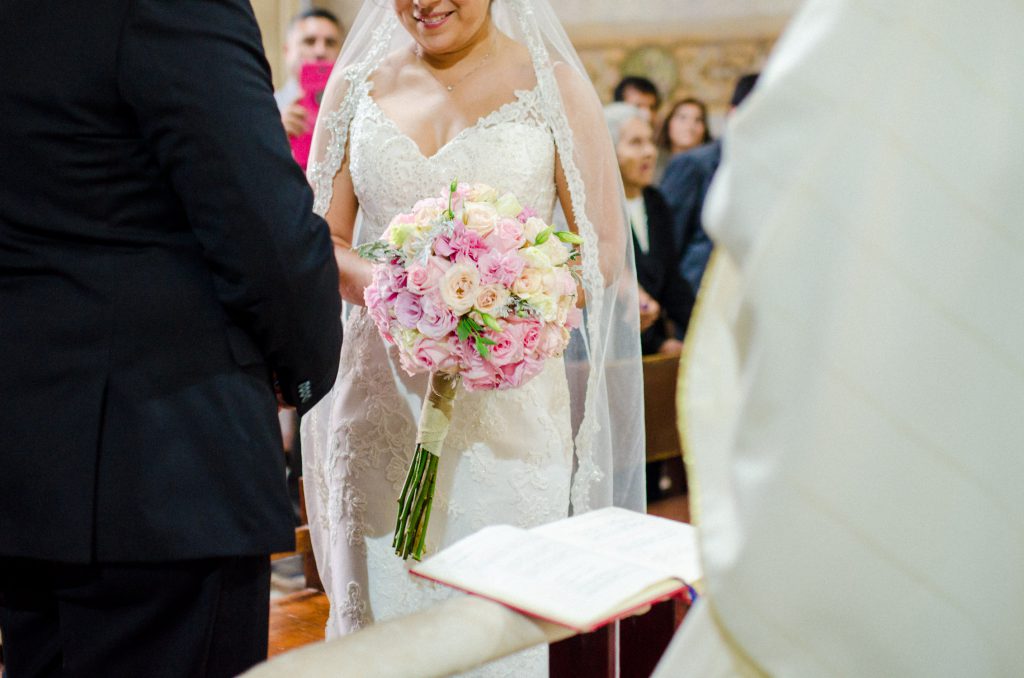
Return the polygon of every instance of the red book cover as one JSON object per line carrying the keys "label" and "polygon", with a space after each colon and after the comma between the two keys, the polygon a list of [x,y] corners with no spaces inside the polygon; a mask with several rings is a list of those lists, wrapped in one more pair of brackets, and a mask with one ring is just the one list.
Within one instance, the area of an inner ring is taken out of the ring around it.
{"label": "red book cover", "polygon": [[324,92],[333,66],[333,62],[307,62],[302,65],[299,82],[303,94],[298,103],[308,111],[309,129],[305,134],[290,138],[293,157],[304,170],[306,169],[311,148],[312,133]]}

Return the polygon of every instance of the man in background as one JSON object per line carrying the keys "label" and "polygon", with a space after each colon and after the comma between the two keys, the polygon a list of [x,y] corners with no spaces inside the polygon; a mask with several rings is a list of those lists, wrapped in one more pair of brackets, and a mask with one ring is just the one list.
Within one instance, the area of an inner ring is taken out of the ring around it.
{"label": "man in background", "polygon": [[[676,156],[667,167],[660,186],[673,215],[675,236],[681,256],[679,264],[679,271],[696,297],[712,249],[712,243],[705,232],[702,223],[702,213],[706,194],[720,162],[722,150],[722,137]],[[729,115],[733,113],[755,87],[758,77],[756,73],[742,76],[736,83],[730,102]]]}
{"label": "man in background", "polygon": [[0,623],[7,676],[235,676],[267,656],[270,553],[293,549],[295,528],[285,485],[277,400],[305,411],[331,389],[336,375],[341,335],[337,272],[327,225],[312,213],[313,196],[282,135],[258,28],[248,0],[176,3],[136,0],[51,4],[44,13],[34,0],[7,0],[0,23],[0,147],[0,420]]}
{"label": "man in background", "polygon": [[284,48],[284,57],[289,79],[273,94],[281,114],[281,120],[288,137],[295,137],[312,132],[315,122],[310,116],[307,109],[299,103],[304,94],[299,79],[303,65],[307,63],[322,63],[333,64],[339,55],[343,38],[343,28],[338,18],[331,11],[316,8],[304,11],[294,17],[288,26]]}
{"label": "man in background", "polygon": [[650,79],[640,76],[626,76],[618,83],[613,92],[613,100],[630,104],[641,110],[653,127],[657,128],[657,115],[661,102],[661,95],[656,85]]}

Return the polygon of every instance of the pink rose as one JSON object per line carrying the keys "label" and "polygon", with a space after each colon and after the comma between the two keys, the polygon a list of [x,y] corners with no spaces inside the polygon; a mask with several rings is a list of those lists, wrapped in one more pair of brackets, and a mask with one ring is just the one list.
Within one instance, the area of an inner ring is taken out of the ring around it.
{"label": "pink rose", "polygon": [[540,333],[537,349],[540,355],[546,357],[556,357],[562,355],[569,338],[567,331],[555,324],[545,324]]}
{"label": "pink rose", "polygon": [[519,317],[510,317],[506,322],[505,332],[511,333],[512,338],[522,347],[524,355],[528,355],[536,349],[540,336],[541,324],[538,320],[532,317],[521,318]]}
{"label": "pink rose", "polygon": [[414,329],[422,317],[423,313],[420,297],[409,292],[400,292],[395,299],[395,313],[397,321],[404,327],[408,329]]}
{"label": "pink rose", "polygon": [[462,365],[462,349],[458,337],[450,333],[447,337],[439,341],[444,344],[447,351],[447,357],[438,362],[436,370],[451,373],[459,372]]}
{"label": "pink rose", "polygon": [[420,371],[434,372],[438,370],[440,365],[451,359],[451,352],[447,343],[428,338],[424,338],[416,341],[410,352],[413,365]]}
{"label": "pink rose", "polygon": [[470,340],[462,344],[462,369],[461,373],[463,386],[469,391],[490,390],[497,389],[504,379],[503,372],[496,366],[482,358]]}
{"label": "pink rose", "polygon": [[440,257],[431,256],[426,265],[419,263],[411,263],[407,269],[407,280],[406,284],[409,291],[422,296],[435,289],[445,270],[450,267],[450,263]]}
{"label": "pink rose", "polygon": [[527,320],[523,335],[523,348],[526,355],[533,353],[536,349],[540,340],[541,324],[538,320],[532,318]]}
{"label": "pink rose", "polygon": [[440,339],[454,332],[459,320],[439,297],[432,294],[421,298],[422,316],[415,327],[424,335],[434,339]]}
{"label": "pink rose", "polygon": [[504,325],[504,331],[498,333],[491,331],[486,333],[487,338],[497,343],[489,348],[489,360],[493,365],[502,366],[522,360],[523,353],[521,325],[515,325],[499,322],[499,324]]}

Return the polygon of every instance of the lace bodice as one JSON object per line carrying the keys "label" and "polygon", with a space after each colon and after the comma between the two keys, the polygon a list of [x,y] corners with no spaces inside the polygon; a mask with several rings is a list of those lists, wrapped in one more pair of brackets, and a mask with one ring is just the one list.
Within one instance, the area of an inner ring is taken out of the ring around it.
{"label": "lace bodice", "polygon": [[350,172],[364,218],[356,239],[357,245],[378,238],[394,215],[407,210],[420,199],[440,193],[454,178],[467,183],[486,183],[501,191],[514,193],[524,205],[532,206],[544,219],[550,219],[556,198],[554,181],[555,151],[554,143],[539,114],[537,89],[516,91],[514,100],[480,119],[462,131],[429,157],[424,156],[414,141],[400,130],[380,109],[370,94],[371,83],[361,85],[351,129]]}

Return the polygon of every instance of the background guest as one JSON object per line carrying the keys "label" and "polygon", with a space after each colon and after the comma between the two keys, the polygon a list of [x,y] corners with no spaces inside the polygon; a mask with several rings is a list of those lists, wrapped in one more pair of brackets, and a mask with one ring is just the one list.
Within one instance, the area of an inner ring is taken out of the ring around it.
{"label": "background guest", "polygon": [[[721,138],[678,155],[670,160],[661,183],[661,190],[671,209],[674,223],[673,233],[681,253],[679,272],[689,285],[695,297],[712,250],[712,243],[704,231],[701,216],[707,190],[720,162],[722,142]],[[729,116],[736,109],[753,89],[759,74],[746,74],[737,81],[730,103]]]}
{"label": "background guest", "polygon": [[690,150],[700,145],[713,141],[708,124],[707,108],[705,102],[691,96],[677,101],[672,106],[661,127],[658,139],[658,147],[663,149],[671,156]]}
{"label": "background guest", "polygon": [[655,182],[660,183],[666,164],[676,155],[713,141],[708,125],[707,109],[704,102],[694,97],[688,97],[675,101],[660,128],[657,140],[659,149],[658,164],[655,173]]}
{"label": "background guest", "polygon": [[282,123],[289,137],[295,137],[311,132],[316,120],[310,118],[307,109],[298,103],[304,94],[298,81],[303,64],[313,62],[334,63],[339,54],[343,38],[343,25],[333,13],[324,9],[310,9],[297,14],[289,24],[283,51],[289,78],[283,86],[274,93],[281,115]]}
{"label": "background guest", "polygon": [[657,119],[657,113],[661,103],[661,95],[656,85],[650,79],[640,76],[626,76],[618,83],[613,92],[613,101],[618,102],[623,102],[634,106],[643,112],[650,123],[654,125]]}
{"label": "background guest", "polygon": [[[680,353],[682,348],[681,337],[688,322],[694,299],[690,289],[678,274],[678,250],[673,240],[671,214],[665,200],[652,184],[656,157],[653,130],[643,110],[629,104],[617,102],[605,106],[605,118],[614,143],[624,189],[633,235],[638,282],[650,299],[641,294],[641,316],[648,326],[642,324],[641,347],[644,354],[661,353],[675,355]],[[660,313],[649,319],[650,314],[659,309]],[[658,304],[658,309],[651,306],[651,299]]]}

